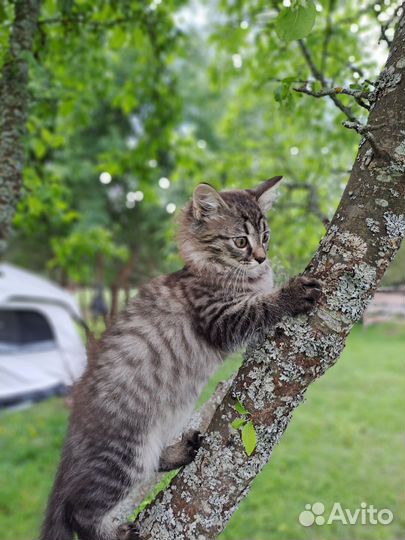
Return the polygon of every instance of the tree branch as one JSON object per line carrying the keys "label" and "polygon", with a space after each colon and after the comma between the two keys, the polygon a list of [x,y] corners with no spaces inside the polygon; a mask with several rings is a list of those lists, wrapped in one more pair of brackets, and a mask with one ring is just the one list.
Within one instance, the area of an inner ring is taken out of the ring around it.
{"label": "tree branch", "polygon": [[[323,88],[327,88],[328,84],[326,79],[321,71],[317,67],[313,59],[310,51],[306,43],[302,40],[298,40],[299,47],[307,63],[314,78],[319,82],[320,82]],[[327,94],[333,102],[346,116],[350,121],[355,122],[359,121],[353,114],[350,108],[345,106],[338,97],[334,94]]]}
{"label": "tree branch", "polygon": [[80,14],[69,16],[56,17],[47,19],[42,19],[37,22],[39,26],[57,25],[70,26],[82,25],[94,29],[101,29],[110,28],[119,25],[133,24],[135,21],[139,20],[140,13],[136,13],[133,17],[121,17],[107,21],[102,22],[91,20],[91,15],[86,17],[86,14]]}
{"label": "tree branch", "polygon": [[[308,386],[336,362],[345,344],[345,340],[353,325],[361,317],[365,307],[376,289],[385,270],[397,251],[405,231],[405,109],[402,105],[405,93],[405,20],[402,14],[387,66],[380,76],[378,96],[370,116],[370,125],[382,125],[380,136],[393,160],[369,161],[369,144],[361,145],[347,187],[328,231],[305,273],[322,279],[324,292],[323,301],[311,315],[297,318],[285,318],[260,346],[250,347],[245,356],[245,360],[225,398],[214,415],[204,442],[194,462],[181,471],[172,482],[140,516],[138,522],[142,539],[193,540],[201,538],[215,538],[223,529],[242,499],[248,492],[255,477],[268,461],[275,446],[287,427],[294,409],[301,403]],[[239,433],[229,426],[237,416],[234,406],[237,398],[251,414],[257,435],[257,446],[250,458],[246,454]],[[383,233],[369,229],[369,217],[378,222]]]}
{"label": "tree branch", "polygon": [[306,86],[302,86],[297,88],[293,88],[293,90],[300,93],[304,93],[313,97],[317,98],[321,98],[327,96],[335,96],[341,94],[348,95],[354,97],[357,103],[365,109],[370,110],[370,105],[366,104],[362,99],[369,99],[370,95],[370,92],[363,90],[353,90],[340,87],[328,88],[324,88],[318,91],[314,91]]}
{"label": "tree branch", "polygon": [[332,17],[332,13],[335,7],[335,0],[329,0],[328,2],[326,14],[326,20],[324,32],[324,38],[322,46],[321,65],[321,72],[324,73],[327,67],[328,53],[329,43],[332,37],[333,31]]}
{"label": "tree branch", "polygon": [[2,80],[0,102],[0,239],[0,255],[6,250],[6,241],[10,233],[11,225],[19,198],[22,184],[22,173],[24,162],[24,144],[23,137],[25,133],[28,107],[28,63],[24,55],[31,52],[39,15],[41,0],[15,0],[15,17],[10,37],[9,50],[2,71]]}
{"label": "tree branch", "polygon": [[387,31],[391,26],[397,20],[404,8],[403,5],[399,5],[395,10],[391,17],[387,20],[385,24],[381,24],[379,42],[381,41],[385,41],[388,47],[388,49],[391,49],[392,43],[392,41],[388,38],[387,33]]}
{"label": "tree branch", "polygon": [[322,211],[318,191],[315,185],[305,182],[294,182],[285,184],[286,189],[291,190],[303,190],[307,191],[308,195],[307,206],[307,211],[311,212],[315,216],[320,219],[326,229],[330,225],[330,221],[327,215]]}
{"label": "tree branch", "polygon": [[370,144],[376,156],[387,160],[391,160],[389,153],[383,148],[379,146],[372,132],[373,130],[378,129],[378,126],[368,126],[364,125],[359,122],[354,122],[344,121],[343,126],[349,129],[352,129],[363,136]]}

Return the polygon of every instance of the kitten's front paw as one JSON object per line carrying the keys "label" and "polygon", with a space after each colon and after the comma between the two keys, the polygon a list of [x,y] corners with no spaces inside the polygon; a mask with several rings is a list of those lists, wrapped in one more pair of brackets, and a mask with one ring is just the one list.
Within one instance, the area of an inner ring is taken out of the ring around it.
{"label": "kitten's front paw", "polygon": [[309,278],[300,276],[291,279],[285,287],[284,292],[288,300],[290,315],[297,315],[309,312],[314,306],[319,299],[322,293],[322,290],[320,281],[314,278]]}

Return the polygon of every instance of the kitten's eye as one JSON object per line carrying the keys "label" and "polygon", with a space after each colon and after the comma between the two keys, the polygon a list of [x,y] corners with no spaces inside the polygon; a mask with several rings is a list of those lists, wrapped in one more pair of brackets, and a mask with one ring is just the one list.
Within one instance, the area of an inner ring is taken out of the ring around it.
{"label": "kitten's eye", "polygon": [[263,234],[262,238],[262,242],[265,243],[267,243],[269,239],[269,232],[267,231],[266,230]]}
{"label": "kitten's eye", "polygon": [[236,246],[237,247],[241,249],[246,247],[248,242],[247,237],[243,236],[235,238],[233,240]]}

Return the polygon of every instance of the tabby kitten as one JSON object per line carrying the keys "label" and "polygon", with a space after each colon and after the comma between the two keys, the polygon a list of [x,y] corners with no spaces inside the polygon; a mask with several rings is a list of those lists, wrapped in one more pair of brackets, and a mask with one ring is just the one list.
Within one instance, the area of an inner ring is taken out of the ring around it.
{"label": "tabby kitten", "polygon": [[180,221],[179,246],[185,265],[183,269],[170,275],[158,277],[143,287],[102,339],[95,357],[74,390],[74,403],[65,445],[42,531],[42,540],[70,540],[75,532],[81,540],[108,540],[138,538],[133,525],[120,525],[115,517],[132,490],[156,470],[168,471],[185,465],[193,459],[199,444],[199,435],[191,432],[174,445],[167,446],[187,423],[201,390],[214,370],[228,354],[243,347],[256,335],[262,335],[285,315],[295,315],[308,312],[321,294],[319,281],[296,276],[281,290],[272,292],[273,283],[271,267],[266,257],[270,234],[265,215],[274,200],[274,190],[281,176],[263,182],[257,189],[218,192],[206,183],[198,185],[191,200],[183,210]]}

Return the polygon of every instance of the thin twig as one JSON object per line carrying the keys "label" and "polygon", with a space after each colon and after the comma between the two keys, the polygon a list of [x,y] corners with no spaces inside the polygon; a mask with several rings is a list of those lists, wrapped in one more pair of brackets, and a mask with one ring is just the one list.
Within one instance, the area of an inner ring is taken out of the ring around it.
{"label": "thin twig", "polygon": [[329,49],[329,43],[332,37],[333,31],[332,20],[331,16],[335,6],[335,0],[329,0],[327,10],[326,17],[326,21],[324,33],[324,38],[322,47],[321,72],[325,73],[326,72]]}
{"label": "thin twig", "polygon": [[[320,82],[323,88],[327,87],[327,81],[323,74],[317,67],[313,59],[310,51],[306,43],[302,40],[297,40],[302,53],[310,69],[313,76],[316,80]],[[353,114],[350,108],[344,105],[336,95],[328,95],[333,102],[346,116],[351,122],[358,122],[358,120]]]}
{"label": "thin twig", "polygon": [[387,35],[387,31],[398,17],[400,16],[401,12],[402,9],[403,11],[403,4],[402,4],[397,7],[392,15],[385,23],[386,24],[381,24],[380,32],[380,36],[378,42],[384,41],[387,43],[388,49],[391,49],[392,44],[392,40],[389,39]]}
{"label": "thin twig", "polygon": [[364,79],[364,81],[370,83],[368,84],[373,84],[372,82],[364,78],[365,75],[362,69],[358,66],[349,61],[348,60],[348,59],[336,53],[331,51],[329,54],[331,58],[332,58],[347,66],[353,73],[357,73],[360,77]]}
{"label": "thin twig", "polygon": [[306,210],[313,214],[314,216],[318,217],[325,227],[328,228],[330,224],[330,221],[327,215],[323,212],[321,208],[319,194],[317,189],[315,185],[305,182],[301,182],[296,182],[284,184],[287,190],[303,190],[307,191],[308,195]]}
{"label": "thin twig", "polygon": [[376,141],[374,136],[371,132],[375,130],[380,129],[383,125],[366,126],[357,121],[356,122],[344,121],[343,126],[349,129],[352,129],[363,136],[370,144],[373,150],[375,155],[383,159],[392,159],[386,149],[380,147]]}
{"label": "thin twig", "polygon": [[294,91],[307,94],[317,98],[342,94],[348,95],[354,97],[359,105],[368,110],[370,109],[370,106],[363,101],[363,99],[369,99],[370,92],[363,90],[353,90],[345,88],[340,87],[328,88],[324,88],[318,91],[312,90],[306,86],[303,86],[298,88],[293,88]]}
{"label": "thin twig", "polygon": [[56,17],[47,19],[43,19],[38,22],[39,27],[45,25],[58,24],[66,26],[71,25],[86,25],[91,28],[96,29],[104,28],[108,28],[112,27],[116,25],[132,23],[140,18],[140,13],[134,13],[134,17],[122,17],[108,21],[102,22],[94,21],[82,14],[76,16],[64,17]]}
{"label": "thin twig", "polygon": [[362,15],[369,15],[371,10],[375,11],[374,10],[374,5],[377,3],[381,3],[373,1],[372,3],[368,4],[359,10],[354,14],[348,17],[343,17],[335,21],[336,26],[344,25],[348,24],[357,23]]}

